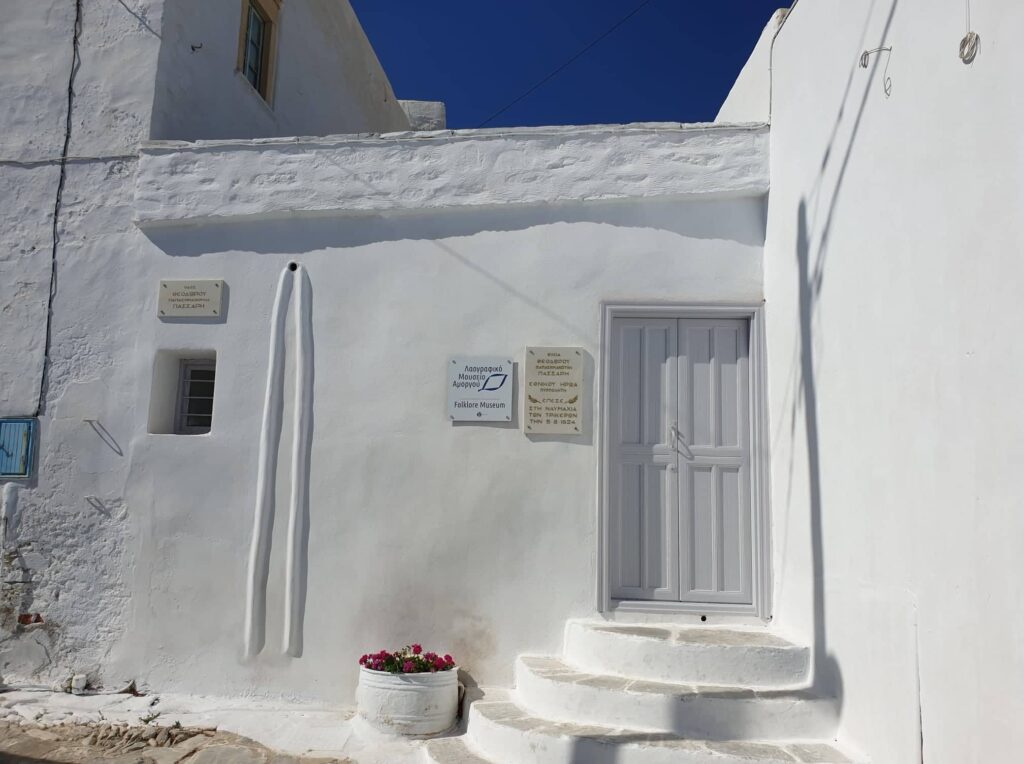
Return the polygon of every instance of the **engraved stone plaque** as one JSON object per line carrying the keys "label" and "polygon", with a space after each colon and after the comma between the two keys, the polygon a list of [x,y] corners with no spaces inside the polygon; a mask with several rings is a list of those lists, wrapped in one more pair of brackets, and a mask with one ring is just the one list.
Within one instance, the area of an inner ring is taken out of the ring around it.
{"label": "engraved stone plaque", "polygon": [[224,285],[222,280],[161,280],[159,289],[158,316],[162,318],[177,317],[197,317],[217,318],[222,315],[222,296]]}
{"label": "engraved stone plaque", "polygon": [[527,347],[526,352],[524,406],[525,433],[530,434],[560,434],[581,435],[583,428],[583,407],[585,398],[583,386],[583,366],[584,356],[581,348],[571,347]]}

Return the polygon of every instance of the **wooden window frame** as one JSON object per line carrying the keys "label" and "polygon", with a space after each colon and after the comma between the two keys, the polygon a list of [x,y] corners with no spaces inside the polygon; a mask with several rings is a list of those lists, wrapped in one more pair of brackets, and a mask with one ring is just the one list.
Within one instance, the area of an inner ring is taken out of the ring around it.
{"label": "wooden window frame", "polygon": [[236,70],[251,87],[252,85],[245,73],[245,59],[248,36],[248,27],[249,10],[252,6],[264,20],[265,28],[259,82],[254,89],[268,105],[272,105],[276,67],[276,56],[278,21],[282,0],[241,0],[238,49]]}
{"label": "wooden window frame", "polygon": [[210,423],[209,427],[189,425],[188,420],[187,402],[190,399],[188,385],[190,379],[189,374],[190,370],[195,369],[210,370],[214,372],[214,392],[211,400],[215,399],[216,393],[216,359],[207,359],[184,358],[179,361],[179,374],[176,395],[174,429],[174,434],[191,435],[197,435],[208,434],[212,429],[213,412],[211,403]]}

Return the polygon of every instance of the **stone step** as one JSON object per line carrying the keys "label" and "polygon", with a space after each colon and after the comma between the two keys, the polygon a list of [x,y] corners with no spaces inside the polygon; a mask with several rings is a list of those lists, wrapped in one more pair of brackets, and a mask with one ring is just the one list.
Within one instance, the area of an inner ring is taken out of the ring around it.
{"label": "stone step", "polygon": [[451,737],[429,740],[424,747],[426,761],[430,764],[492,764],[492,762],[474,753],[467,745],[462,737]]}
{"label": "stone step", "polygon": [[667,733],[691,739],[742,740],[830,739],[836,730],[838,713],[834,701],[817,697],[805,689],[748,689],[732,687],[714,687],[655,682],[581,671],[557,658],[521,656],[516,663],[517,701],[535,715],[556,721],[593,724]]}
{"label": "stone step", "polygon": [[688,764],[792,764],[797,761],[806,764],[850,764],[851,760],[831,745],[815,741],[713,741],[685,739],[668,734],[611,727],[553,722],[538,718],[512,702],[475,702],[470,709],[469,730],[473,746],[485,759],[503,764]]}
{"label": "stone step", "polygon": [[572,619],[566,626],[564,655],[569,662],[589,672],[662,682],[699,685],[763,688],[800,686],[806,682],[809,671],[810,652],[808,648],[795,645],[762,628],[691,627],[672,625],[635,625]]}

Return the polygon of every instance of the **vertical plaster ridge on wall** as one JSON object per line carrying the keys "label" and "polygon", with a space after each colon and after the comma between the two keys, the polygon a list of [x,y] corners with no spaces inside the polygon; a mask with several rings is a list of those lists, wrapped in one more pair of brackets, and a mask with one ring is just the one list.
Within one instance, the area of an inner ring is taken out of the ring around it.
{"label": "vertical plaster ridge on wall", "polygon": [[262,650],[265,640],[266,585],[268,576],[273,499],[277,457],[276,441],[280,435],[284,364],[283,337],[285,328],[286,308],[292,287],[291,272],[285,267],[279,279],[271,321],[271,330],[264,409],[259,446],[259,458],[257,474],[257,490],[248,568],[244,645],[245,655],[251,658]]}
{"label": "vertical plaster ridge on wall", "polygon": [[299,266],[293,275],[297,282],[295,336],[297,348],[296,379],[294,394],[295,413],[293,427],[291,490],[286,558],[286,581],[284,609],[284,652],[291,657],[299,657],[302,652],[302,621],[304,576],[299,575],[298,566],[306,564],[302,551],[308,493],[307,473],[310,453],[312,428],[312,388],[313,376],[311,294],[311,285],[305,268]]}

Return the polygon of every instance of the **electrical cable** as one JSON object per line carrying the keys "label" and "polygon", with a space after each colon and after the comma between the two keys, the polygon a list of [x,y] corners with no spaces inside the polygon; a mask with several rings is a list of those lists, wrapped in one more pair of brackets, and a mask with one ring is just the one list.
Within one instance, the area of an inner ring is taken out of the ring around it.
{"label": "electrical cable", "polygon": [[654,0],[644,0],[638,6],[565,62],[522,94],[495,112],[476,127],[482,128],[509,109],[527,97],[556,76],[628,21]]}
{"label": "electrical cable", "polygon": [[64,141],[61,155],[59,175],[55,198],[52,225],[52,242],[50,279],[45,332],[43,367],[41,373],[39,395],[34,416],[37,417],[44,411],[50,363],[50,353],[52,338],[52,326],[53,308],[57,287],[57,253],[59,241],[59,219],[66,180],[68,159],[71,139],[74,96],[74,83],[81,64],[80,47],[80,40],[82,29],[82,0],[76,0],[72,45],[72,61],[67,90],[67,108]]}

